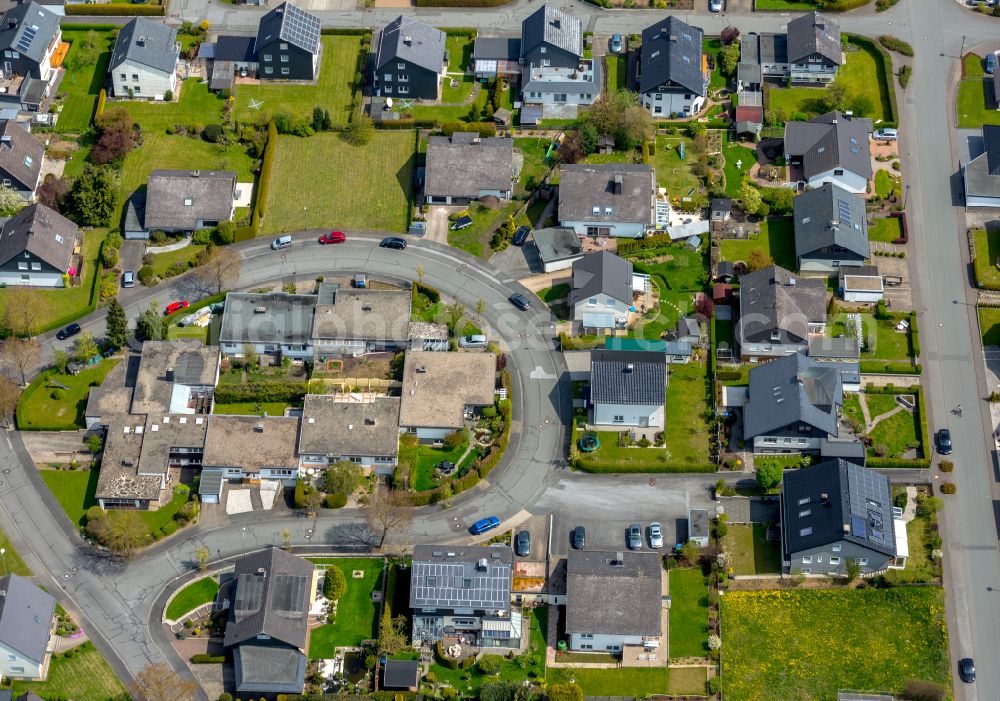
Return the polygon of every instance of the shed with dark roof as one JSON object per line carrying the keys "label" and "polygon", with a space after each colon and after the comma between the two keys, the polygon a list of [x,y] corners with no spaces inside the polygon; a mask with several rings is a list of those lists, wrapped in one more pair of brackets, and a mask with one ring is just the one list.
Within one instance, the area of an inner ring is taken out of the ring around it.
{"label": "shed with dark roof", "polygon": [[548,273],[569,268],[577,261],[583,257],[583,246],[579,237],[572,229],[560,227],[553,227],[533,230],[532,237],[542,262],[544,272]]}
{"label": "shed with dark roof", "polygon": [[382,688],[392,690],[416,690],[419,684],[420,676],[420,662],[416,660],[388,660],[383,667],[383,679]]}

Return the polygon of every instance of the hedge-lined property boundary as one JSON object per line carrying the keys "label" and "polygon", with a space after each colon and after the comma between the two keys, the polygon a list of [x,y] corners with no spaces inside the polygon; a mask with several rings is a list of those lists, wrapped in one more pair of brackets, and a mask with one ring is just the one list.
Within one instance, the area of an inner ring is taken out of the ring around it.
{"label": "hedge-lined property boundary", "polygon": [[278,140],[276,126],[273,120],[268,125],[266,142],[262,159],[261,169],[259,173],[255,195],[255,199],[249,226],[237,227],[233,239],[237,242],[253,239],[259,235],[261,219],[265,216],[271,177],[273,172]]}
{"label": "hedge-lined property boundary", "polygon": [[896,126],[898,122],[898,110],[894,83],[892,79],[893,73],[891,57],[887,50],[876,41],[868,37],[850,33],[842,33],[847,42],[871,51],[881,60],[876,60],[877,78],[888,96],[889,112],[886,119],[878,125],[881,127]]}
{"label": "hedge-lined property boundary", "polygon": [[118,3],[110,3],[106,4],[68,4],[64,6],[66,16],[106,16],[113,17],[136,16],[156,16],[161,17],[165,16],[165,7],[161,5],[133,4]]}
{"label": "hedge-lined property boundary", "polygon": [[923,401],[922,389],[919,385],[901,386],[887,385],[882,387],[871,386],[863,388],[866,394],[912,394],[916,402],[916,412],[920,427],[921,452],[926,456],[922,458],[910,459],[868,457],[866,463],[867,467],[874,468],[892,468],[915,469],[929,468],[931,461],[929,456],[932,450],[926,412]]}

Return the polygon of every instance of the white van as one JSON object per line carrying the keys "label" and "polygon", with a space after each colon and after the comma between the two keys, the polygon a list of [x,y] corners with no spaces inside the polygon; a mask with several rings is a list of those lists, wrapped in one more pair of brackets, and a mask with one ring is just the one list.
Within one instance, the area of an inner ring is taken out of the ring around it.
{"label": "white van", "polygon": [[286,235],[279,237],[272,242],[271,247],[272,250],[277,250],[288,247],[292,246],[292,239],[290,235]]}

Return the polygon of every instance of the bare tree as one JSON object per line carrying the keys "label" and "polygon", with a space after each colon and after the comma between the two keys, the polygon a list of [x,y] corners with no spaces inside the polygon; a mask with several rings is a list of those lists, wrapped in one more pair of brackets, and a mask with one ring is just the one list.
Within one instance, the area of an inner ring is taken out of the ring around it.
{"label": "bare tree", "polygon": [[201,544],[196,548],[194,552],[198,565],[198,569],[201,571],[206,571],[208,567],[208,561],[210,557],[210,552],[207,546]]}
{"label": "bare tree", "polygon": [[401,529],[407,525],[412,518],[413,506],[405,496],[383,486],[378,488],[369,498],[365,510],[365,516],[369,530],[380,538],[377,546],[380,550],[384,545],[388,535],[392,531]]}
{"label": "bare tree", "polygon": [[37,341],[33,338],[10,338],[3,343],[3,353],[5,361],[20,373],[22,386],[26,384],[27,374],[37,366],[40,355],[40,348]]}
{"label": "bare tree", "polygon": [[162,662],[146,666],[136,675],[134,683],[130,687],[129,691],[134,701],[194,701],[198,690],[198,684],[194,679],[181,677],[168,664]]}
{"label": "bare tree", "polygon": [[5,374],[0,374],[0,413],[4,426],[9,426],[15,411],[17,403],[21,393],[21,388]]}
{"label": "bare tree", "polygon": [[241,256],[235,249],[221,246],[216,246],[206,263],[198,269],[200,278],[207,284],[215,287],[217,294],[221,294],[223,290],[234,284],[239,278],[242,260]]}
{"label": "bare tree", "polygon": [[97,520],[88,520],[86,528],[88,532],[113,553],[125,559],[131,559],[137,549],[145,544],[149,536],[149,527],[139,514],[134,511],[115,511],[108,512],[104,518]]}
{"label": "bare tree", "polygon": [[45,314],[48,305],[44,298],[39,291],[28,287],[15,286],[7,290],[4,308],[4,323],[11,335],[25,337],[36,335],[39,327],[39,318]]}

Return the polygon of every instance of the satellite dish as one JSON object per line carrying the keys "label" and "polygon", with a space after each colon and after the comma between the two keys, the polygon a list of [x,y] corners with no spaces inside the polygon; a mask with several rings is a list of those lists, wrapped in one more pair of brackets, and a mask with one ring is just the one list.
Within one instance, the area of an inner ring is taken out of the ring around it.
{"label": "satellite dish", "polygon": [[386,107],[391,109],[391,108],[393,104],[393,100],[391,97],[387,97],[386,100]]}

